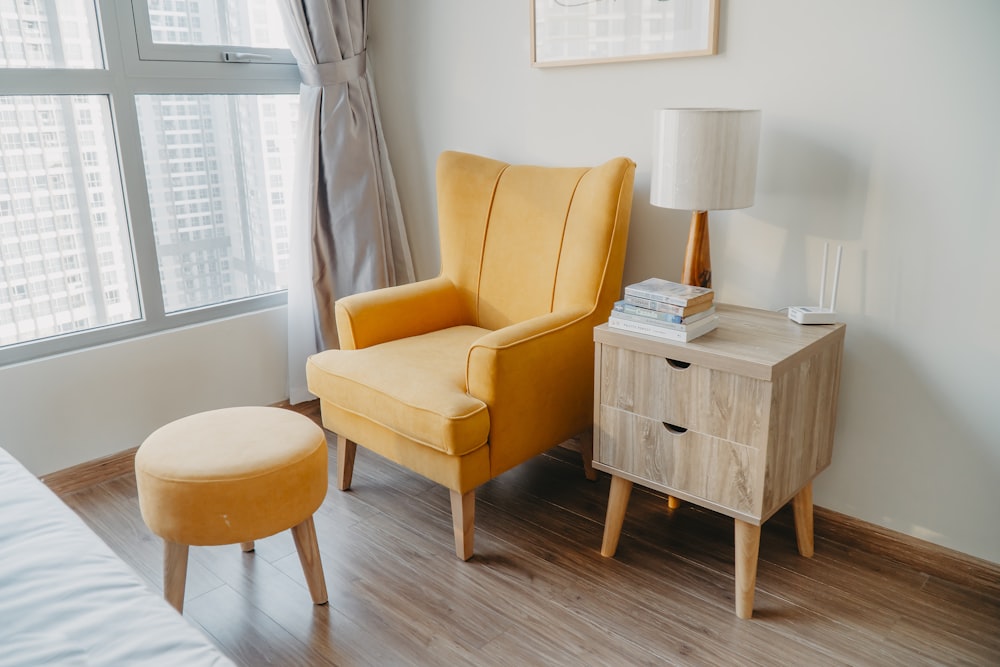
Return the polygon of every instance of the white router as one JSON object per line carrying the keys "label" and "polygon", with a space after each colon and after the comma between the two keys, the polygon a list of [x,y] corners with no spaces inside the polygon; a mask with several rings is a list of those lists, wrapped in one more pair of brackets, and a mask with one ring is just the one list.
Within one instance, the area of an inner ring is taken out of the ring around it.
{"label": "white router", "polygon": [[825,288],[829,247],[827,242],[824,246],[824,255],[821,278],[819,303],[819,307],[803,306],[794,306],[789,308],[788,316],[792,321],[802,324],[832,324],[836,322],[835,306],[836,302],[843,247],[842,245],[838,246],[833,280],[832,293],[829,307],[824,307]]}

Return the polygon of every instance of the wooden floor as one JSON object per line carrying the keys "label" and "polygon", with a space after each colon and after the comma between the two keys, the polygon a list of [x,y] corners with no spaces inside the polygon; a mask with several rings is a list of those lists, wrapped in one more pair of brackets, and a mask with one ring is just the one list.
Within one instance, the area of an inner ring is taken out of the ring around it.
{"label": "wooden floor", "polygon": [[[238,546],[191,549],[184,615],[241,665],[1000,665],[1000,600],[994,590],[963,587],[826,538],[818,525],[813,559],[797,556],[790,507],[779,513],[763,527],[754,618],[743,622],[733,612],[733,531],[731,519],[688,505],[668,511],[664,497],[635,486],[616,558],[607,560],[599,554],[610,477],[587,483],[577,454],[558,447],[479,488],[476,510],[476,556],[467,563],[454,557],[448,491],[359,448],[352,491],[342,493],[335,488],[335,441],[330,438],[330,491],[315,520],[330,597],[328,606],[312,606],[289,532],[258,541],[256,553],[243,554]],[[62,496],[97,533],[157,591],[161,590],[161,541],[147,531],[139,515],[134,477],[126,475]]]}

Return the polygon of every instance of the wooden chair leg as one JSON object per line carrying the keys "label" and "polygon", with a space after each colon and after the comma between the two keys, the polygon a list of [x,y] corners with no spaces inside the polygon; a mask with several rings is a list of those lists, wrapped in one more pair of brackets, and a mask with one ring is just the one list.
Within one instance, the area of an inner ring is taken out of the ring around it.
{"label": "wooden chair leg", "polygon": [[456,555],[465,562],[472,557],[474,549],[474,525],[475,503],[475,490],[463,493],[450,489],[450,497]]}
{"label": "wooden chair leg", "polygon": [[164,596],[167,602],[173,606],[179,613],[183,613],[183,608],[189,547],[186,545],[164,540]]}
{"label": "wooden chair leg", "polygon": [[812,483],[810,482],[800,490],[793,500],[793,506],[794,520],[798,550],[801,556],[809,558],[813,556],[814,548]]}
{"label": "wooden chair leg", "polygon": [[318,605],[329,602],[313,518],[311,516],[291,529],[296,548],[313,602]]}
{"label": "wooden chair leg", "polygon": [[250,552],[254,551],[255,547],[255,541],[250,541],[241,543],[241,548],[243,552]]}
{"label": "wooden chair leg", "polygon": [[593,445],[593,429],[589,429],[580,436],[580,451],[586,479],[593,481],[597,481],[597,473],[593,467],[593,456],[594,452]]}
{"label": "wooden chair leg", "polygon": [[342,436],[338,435],[337,444],[338,486],[341,491],[350,490],[357,444]]}

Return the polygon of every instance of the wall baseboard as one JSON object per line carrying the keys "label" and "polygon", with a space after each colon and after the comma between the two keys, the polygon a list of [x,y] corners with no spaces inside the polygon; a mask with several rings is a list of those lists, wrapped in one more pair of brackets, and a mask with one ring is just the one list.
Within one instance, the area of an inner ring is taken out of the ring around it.
{"label": "wall baseboard", "polygon": [[[988,596],[1000,599],[1000,565],[843,514],[823,507],[814,506],[814,530],[817,538],[829,540],[851,548],[888,558],[901,564],[937,578],[981,591]],[[51,473],[40,478],[56,495],[65,495],[133,472],[136,447],[115,454]],[[292,405],[285,401],[273,405],[292,410],[318,420],[319,400]]]}
{"label": "wall baseboard", "polygon": [[58,471],[41,476],[40,480],[56,494],[62,496],[93,486],[126,474],[132,474],[134,470],[134,459],[138,446],[118,453],[83,463]]}
{"label": "wall baseboard", "polygon": [[816,506],[814,510],[814,529],[816,536],[861,551],[888,558],[901,564],[937,578],[977,590],[992,598],[1000,598],[1000,565],[899,532],[889,529],[831,510]]}

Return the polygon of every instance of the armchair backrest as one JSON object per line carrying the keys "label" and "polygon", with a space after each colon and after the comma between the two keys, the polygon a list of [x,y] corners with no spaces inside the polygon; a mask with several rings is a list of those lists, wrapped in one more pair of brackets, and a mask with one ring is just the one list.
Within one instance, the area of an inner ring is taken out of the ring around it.
{"label": "armchair backrest", "polygon": [[568,308],[588,310],[597,322],[606,318],[619,295],[631,208],[635,163],[620,157],[593,168],[517,166],[469,154],[448,151],[440,156],[437,169],[438,214],[442,273],[458,287],[473,324],[493,330],[537,316]]}

